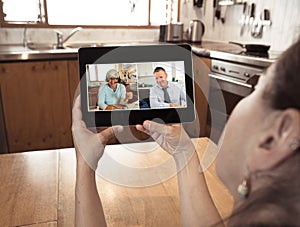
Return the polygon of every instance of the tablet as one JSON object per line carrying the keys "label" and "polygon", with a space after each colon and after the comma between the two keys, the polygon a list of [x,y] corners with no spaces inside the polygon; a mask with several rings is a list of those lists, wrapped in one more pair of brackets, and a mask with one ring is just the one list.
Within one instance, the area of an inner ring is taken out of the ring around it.
{"label": "tablet", "polygon": [[80,73],[80,86],[82,117],[88,127],[101,127],[115,125],[134,125],[143,123],[146,120],[152,120],[167,123],[175,123],[192,122],[195,118],[194,91],[192,57],[191,46],[187,44],[176,45],[174,44],[162,44],[158,45],[144,45],[110,46],[80,48],[78,52],[78,57]]}

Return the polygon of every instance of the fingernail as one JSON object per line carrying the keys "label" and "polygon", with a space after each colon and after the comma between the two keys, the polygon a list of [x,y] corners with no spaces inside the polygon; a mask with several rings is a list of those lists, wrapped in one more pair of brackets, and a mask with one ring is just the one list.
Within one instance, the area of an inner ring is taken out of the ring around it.
{"label": "fingernail", "polygon": [[116,133],[119,133],[123,131],[123,127],[121,126],[115,126],[115,128],[114,128]]}
{"label": "fingernail", "polygon": [[144,127],[147,129],[151,128],[150,127],[150,121],[145,121],[144,123]]}
{"label": "fingernail", "polygon": [[118,132],[123,132],[124,128],[123,126],[120,126],[118,130]]}

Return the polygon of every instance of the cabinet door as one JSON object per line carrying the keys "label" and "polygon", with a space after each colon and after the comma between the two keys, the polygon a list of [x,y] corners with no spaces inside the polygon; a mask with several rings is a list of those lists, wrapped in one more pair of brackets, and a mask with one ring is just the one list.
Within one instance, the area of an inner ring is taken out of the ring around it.
{"label": "cabinet door", "polygon": [[209,70],[211,66],[211,59],[209,58],[202,57],[198,57],[198,60],[201,60],[208,68]]}
{"label": "cabinet door", "polygon": [[70,99],[71,107],[72,108],[73,103],[75,95],[77,94],[74,94],[80,90],[76,90],[79,89],[79,77],[80,79],[79,72],[79,68],[78,61],[76,60],[69,60],[68,63],[68,71],[69,89],[69,95]]}
{"label": "cabinet door", "polygon": [[69,93],[68,72],[67,61],[42,61],[40,62],[26,62],[6,63],[0,64],[1,72],[1,85],[4,114],[6,125],[9,148],[9,152],[16,152],[32,150],[68,147],[72,147],[71,124],[71,117]]}
{"label": "cabinet door", "polygon": [[209,81],[209,76],[208,76],[210,68],[210,59],[206,58],[202,58],[195,55],[193,57],[194,85],[195,93],[195,103],[197,115],[196,118],[196,123],[189,123],[185,125],[185,129],[189,132],[188,133],[194,137],[202,136],[208,136],[210,132],[207,132],[207,123],[208,105]]}

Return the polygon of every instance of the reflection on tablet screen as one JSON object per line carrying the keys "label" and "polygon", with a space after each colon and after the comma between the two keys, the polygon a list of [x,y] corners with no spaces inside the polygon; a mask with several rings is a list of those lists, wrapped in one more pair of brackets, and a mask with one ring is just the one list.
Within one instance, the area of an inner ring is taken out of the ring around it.
{"label": "reflection on tablet screen", "polygon": [[153,109],[176,108],[187,108],[186,87],[185,76],[184,61],[164,61],[162,62],[145,62],[127,63],[93,64],[86,64],[87,88],[88,95],[87,96],[88,112],[120,110],[146,110]]}

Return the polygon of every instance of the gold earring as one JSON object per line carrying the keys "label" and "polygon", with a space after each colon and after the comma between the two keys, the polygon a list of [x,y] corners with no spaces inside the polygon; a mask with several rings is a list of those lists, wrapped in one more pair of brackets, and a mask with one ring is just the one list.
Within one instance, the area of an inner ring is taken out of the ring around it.
{"label": "gold earring", "polygon": [[237,191],[239,195],[240,198],[242,199],[246,199],[248,197],[249,193],[249,188],[247,184],[247,180],[245,179],[244,178],[241,184],[240,183],[237,189]]}
{"label": "gold earring", "polygon": [[290,148],[294,150],[297,150],[300,146],[300,140],[296,138],[293,138],[291,142],[290,143]]}

